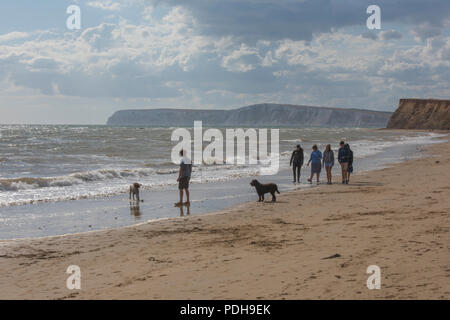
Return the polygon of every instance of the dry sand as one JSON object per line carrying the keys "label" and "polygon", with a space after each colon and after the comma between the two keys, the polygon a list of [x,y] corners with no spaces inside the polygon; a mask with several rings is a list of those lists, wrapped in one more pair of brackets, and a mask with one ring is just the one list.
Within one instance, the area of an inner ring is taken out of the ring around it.
{"label": "dry sand", "polygon": [[[450,143],[430,146],[428,157],[410,161],[381,170],[354,176],[350,185],[325,185],[306,191],[295,191],[280,195],[277,203],[248,203],[217,214],[179,218],[119,229],[40,239],[0,242],[0,299],[217,299],[359,299],[376,298],[399,299],[450,299]],[[81,267],[82,290],[69,291],[66,287],[66,268],[73,264]],[[374,264],[381,268],[381,290],[368,290],[366,268]]]}

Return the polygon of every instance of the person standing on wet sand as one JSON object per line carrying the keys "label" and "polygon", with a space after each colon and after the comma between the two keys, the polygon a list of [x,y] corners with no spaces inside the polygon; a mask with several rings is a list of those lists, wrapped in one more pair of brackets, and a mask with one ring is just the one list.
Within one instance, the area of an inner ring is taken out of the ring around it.
{"label": "person standing on wet sand", "polygon": [[290,164],[293,168],[293,183],[297,182],[300,183],[300,178],[301,168],[303,164],[304,160],[304,154],[303,150],[299,144],[293,152],[290,160]]}
{"label": "person standing on wet sand", "polygon": [[322,164],[322,154],[318,149],[317,145],[313,145],[312,150],[313,148],[313,150],[310,156],[310,160],[308,162],[308,167],[311,162],[311,175],[308,180],[311,184],[314,174],[318,175],[317,176],[317,184],[319,184],[320,175]]}
{"label": "person standing on wet sand", "polygon": [[326,170],[327,176],[327,184],[332,184],[332,174],[331,172],[334,165],[334,153],[332,149],[330,144],[328,144],[323,154],[323,166]]}
{"label": "person standing on wet sand", "polygon": [[350,154],[349,149],[346,145],[344,141],[340,141],[340,147],[338,153],[338,160],[341,166],[342,174],[342,184],[348,184],[348,167],[350,159]]}
{"label": "person standing on wet sand", "polygon": [[350,181],[350,176],[352,172],[353,174],[353,152],[350,147],[349,144],[346,144],[345,147],[348,148],[349,154],[349,159],[347,171],[347,185]]}
{"label": "person standing on wet sand", "polygon": [[[177,181],[178,183],[179,181],[179,189],[180,201],[174,205],[179,206],[180,206],[184,204],[188,205],[190,204],[189,193],[189,185],[192,169],[192,164],[190,159],[184,154],[184,150],[181,150],[179,154],[181,157],[179,175]],[[183,203],[183,190],[185,191],[186,195],[186,201],[187,202]]]}

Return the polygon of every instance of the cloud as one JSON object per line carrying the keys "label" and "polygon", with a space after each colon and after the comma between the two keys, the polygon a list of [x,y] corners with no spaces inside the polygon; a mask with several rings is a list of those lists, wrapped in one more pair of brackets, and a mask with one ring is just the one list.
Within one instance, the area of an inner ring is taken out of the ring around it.
{"label": "cloud", "polygon": [[391,30],[389,31],[382,31],[380,34],[381,39],[384,40],[391,40],[400,39],[402,38],[402,34],[399,32],[395,30]]}
{"label": "cloud", "polygon": [[20,32],[14,31],[16,32],[12,32],[2,35],[0,35],[0,43],[4,42],[8,42],[16,40],[21,40],[28,37],[29,35],[28,33],[24,32]]}
{"label": "cloud", "polygon": [[398,50],[389,58],[385,60],[383,64],[379,69],[377,73],[380,77],[393,81],[398,86],[403,86],[403,88],[415,88],[420,93],[431,91],[437,96],[444,97],[450,90],[436,89],[449,85],[450,62],[447,58],[448,50],[450,47],[450,38],[439,38],[441,39],[427,40],[426,46],[417,45],[404,50]]}
{"label": "cloud", "polygon": [[121,7],[120,3],[112,0],[97,0],[95,1],[90,1],[86,3],[87,6],[100,9],[102,10],[113,11],[119,11]]}
{"label": "cloud", "polygon": [[361,35],[361,36],[366,39],[377,40],[378,38],[378,34],[376,32],[372,31],[367,31],[365,32]]}
{"label": "cloud", "polygon": [[[180,0],[150,0],[149,2],[156,6],[182,6],[192,12],[198,21],[203,34],[212,35],[220,37],[227,36],[237,37],[246,42],[254,43],[259,40],[281,40],[286,39],[311,41],[315,35],[332,32],[337,29],[350,26],[364,26],[367,18],[366,9],[374,1],[366,0],[266,0],[262,1],[250,0],[231,1],[217,0],[192,0],[188,1]],[[380,3],[382,19],[382,25],[386,23],[402,23],[413,26],[417,26],[417,33],[421,30],[420,25],[428,25],[435,30],[441,30],[449,19],[450,1],[446,0],[393,0]],[[422,36],[428,36],[425,32]]]}
{"label": "cloud", "polygon": [[433,24],[429,22],[425,22],[420,24],[419,23],[416,27],[415,25],[411,31],[411,32],[416,38],[422,41],[441,35],[443,26],[440,24]]}
{"label": "cloud", "polygon": [[222,62],[221,65],[227,70],[233,72],[246,72],[254,69],[256,64],[257,64],[262,60],[258,55],[256,48],[251,48],[244,44],[242,44],[240,48],[231,52],[230,54],[226,55],[222,58]]}
{"label": "cloud", "polygon": [[87,29],[83,31],[81,35],[80,40],[87,42],[91,48],[98,51],[102,51],[107,49],[114,45],[118,35],[117,32],[116,25],[107,23],[103,23],[98,26]]}
{"label": "cloud", "polygon": [[[104,97],[151,97],[156,98],[181,95],[178,88],[168,84],[166,79],[167,69],[173,68],[181,72],[189,70],[199,55],[214,48],[210,41],[201,36],[197,36],[193,30],[193,18],[180,8],[173,8],[163,19],[152,24],[137,25],[129,24],[125,19],[116,24],[104,23],[84,30],[79,34],[68,33],[64,35],[45,32],[36,32],[32,38],[20,43],[10,43],[0,46],[0,65],[5,65],[0,72],[0,76],[9,77],[16,84],[40,90],[44,94],[53,94],[56,83],[59,94],[75,96]],[[233,62],[231,57],[226,63],[232,68]],[[15,38],[8,35],[9,40]]]}

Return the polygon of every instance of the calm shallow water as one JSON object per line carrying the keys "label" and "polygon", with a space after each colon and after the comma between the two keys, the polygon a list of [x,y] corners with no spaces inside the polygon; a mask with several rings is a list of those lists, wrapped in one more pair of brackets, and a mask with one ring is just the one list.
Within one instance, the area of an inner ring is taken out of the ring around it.
{"label": "calm shallow water", "polygon": [[[0,126],[0,239],[47,236],[124,226],[155,219],[169,218],[188,213],[186,206],[183,213],[172,205],[177,199],[176,181],[177,167],[170,162],[170,154],[173,144],[170,139],[173,128],[121,128],[101,126],[88,127],[66,126]],[[330,129],[308,128],[304,129],[280,129],[280,153],[281,171],[275,176],[257,178],[265,182],[278,182],[281,192],[295,188],[309,188],[308,184],[292,185],[291,173],[288,169],[291,150],[297,143],[301,143],[307,154],[315,142],[321,150],[329,142],[335,150],[340,139],[349,141],[355,154],[355,172],[379,168],[389,163],[401,161],[420,155],[419,146],[436,141],[437,134],[423,133],[402,134],[398,132],[368,129]],[[254,190],[250,188],[248,183],[258,172],[258,168],[247,166],[202,165],[194,168],[190,214],[199,214],[219,210],[238,203],[255,200]],[[128,201],[127,186],[136,180],[144,184],[142,195],[144,202],[137,207]],[[302,175],[304,183],[309,169],[303,169]]]}

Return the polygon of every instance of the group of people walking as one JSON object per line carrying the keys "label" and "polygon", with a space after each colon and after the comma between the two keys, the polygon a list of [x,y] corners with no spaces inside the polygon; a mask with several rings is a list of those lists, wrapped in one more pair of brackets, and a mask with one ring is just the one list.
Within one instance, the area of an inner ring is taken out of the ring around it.
{"label": "group of people walking", "polygon": [[[319,184],[321,171],[322,167],[325,168],[327,175],[327,184],[332,184],[332,169],[335,163],[335,156],[330,144],[328,144],[323,153],[318,149],[317,145],[313,145],[311,154],[307,166],[311,166],[311,174],[308,182],[312,183],[312,180],[315,174],[317,177],[317,184]],[[182,149],[179,154],[181,158],[178,179],[180,200],[175,204],[178,206],[185,205],[189,205],[189,185],[192,169],[192,164],[189,158],[186,157]],[[348,184],[350,179],[350,175],[353,171],[353,152],[350,148],[350,146],[343,141],[341,141],[337,159],[341,166],[342,172],[342,184]],[[293,183],[300,182],[301,167],[304,165],[304,152],[299,144],[293,152],[290,160],[290,164],[293,168]],[[183,202],[183,190],[186,195],[186,202]]]}
{"label": "group of people walking", "polygon": [[[325,168],[327,176],[327,184],[332,184],[332,169],[335,163],[335,156],[330,144],[328,144],[323,153],[318,149],[317,145],[313,145],[311,154],[307,166],[311,166],[311,175],[307,182],[311,183],[315,174],[317,177],[317,185],[320,181],[320,175],[322,167]],[[348,144],[341,140],[338,152],[338,161],[341,166],[342,174],[342,184],[348,184],[350,179],[350,175],[353,171],[353,152]],[[293,169],[293,183],[300,182],[300,176],[301,168],[304,163],[304,151],[299,144],[293,152],[290,160],[290,164]]]}

